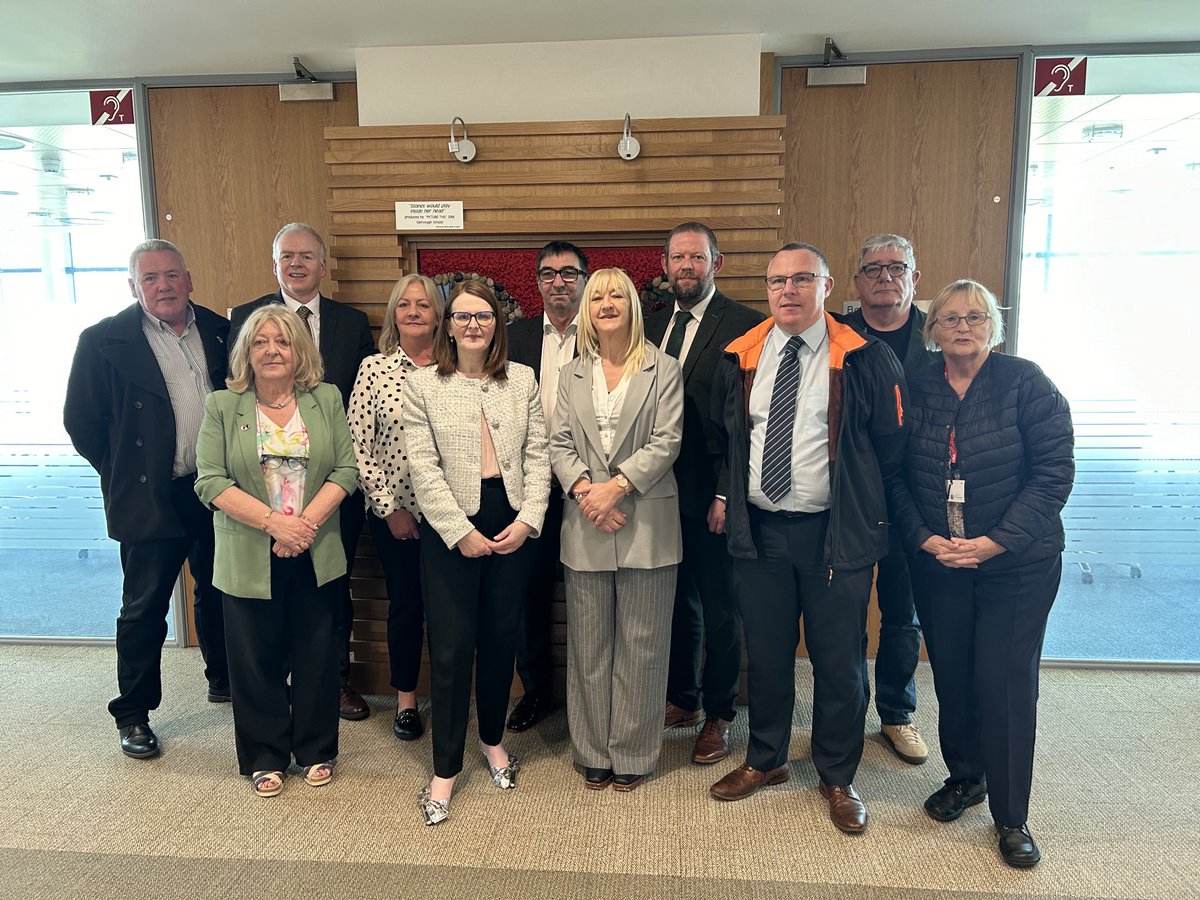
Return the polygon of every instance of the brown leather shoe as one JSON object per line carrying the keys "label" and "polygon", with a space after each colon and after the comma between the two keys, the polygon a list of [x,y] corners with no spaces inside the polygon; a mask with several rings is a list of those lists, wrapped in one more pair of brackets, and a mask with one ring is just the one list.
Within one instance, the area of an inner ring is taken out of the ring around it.
{"label": "brown leather shoe", "polygon": [[858,834],[864,832],[868,823],[868,815],[865,805],[852,785],[829,786],[822,781],[819,785],[819,791],[829,804],[830,818],[837,828],[847,834]]}
{"label": "brown leather shoe", "polygon": [[667,700],[665,709],[664,730],[680,727],[693,727],[701,723],[703,716],[703,710],[688,711]]}
{"label": "brown leather shoe", "polygon": [[340,690],[339,714],[340,718],[353,721],[365,719],[370,715],[369,707],[361,695],[348,685]]}
{"label": "brown leather shoe", "polygon": [[695,744],[692,756],[693,763],[700,764],[713,764],[726,758],[730,751],[729,739],[730,733],[730,722],[717,718],[710,717],[706,721],[702,730]]}
{"label": "brown leather shoe", "polygon": [[748,764],[744,764],[726,775],[710,788],[710,794],[717,799],[731,801],[744,799],[752,795],[764,786],[781,784],[789,780],[790,774],[786,765],[764,772],[755,769]]}

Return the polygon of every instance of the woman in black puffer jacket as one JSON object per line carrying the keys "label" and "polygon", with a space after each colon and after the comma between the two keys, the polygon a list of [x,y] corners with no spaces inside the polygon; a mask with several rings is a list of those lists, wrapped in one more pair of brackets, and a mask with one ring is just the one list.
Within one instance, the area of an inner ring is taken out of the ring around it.
{"label": "woman in black puffer jacket", "polygon": [[925,803],[926,812],[937,821],[952,821],[988,796],[1004,862],[1020,868],[1035,865],[1041,856],[1026,824],[1034,751],[1039,662],[1046,624],[1060,582],[1064,536],[1060,514],[1074,483],[1073,430],[1068,403],[1034,362],[991,352],[1003,339],[1003,322],[994,296],[983,285],[963,279],[948,286],[932,301],[925,329],[926,346],[943,352],[941,362],[910,377],[909,442],[902,479],[888,485],[893,517],[915,559],[911,567],[914,595],[933,670],[939,705],[939,739],[950,778]]}

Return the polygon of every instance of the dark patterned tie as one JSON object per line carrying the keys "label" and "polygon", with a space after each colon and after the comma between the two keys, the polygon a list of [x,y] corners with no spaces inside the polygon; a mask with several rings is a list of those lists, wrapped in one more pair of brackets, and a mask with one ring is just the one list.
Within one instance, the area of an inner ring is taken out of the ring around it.
{"label": "dark patterned tie", "polygon": [[681,310],[676,313],[673,326],[665,348],[665,353],[679,360],[687,325],[693,317],[689,311]]}
{"label": "dark patterned tie", "polygon": [[313,337],[312,325],[309,320],[313,312],[307,307],[302,305],[297,308],[297,313],[307,329],[310,337]]}
{"label": "dark patterned tie", "polygon": [[804,342],[798,334],[790,338],[783,351],[775,379],[769,407],[763,451],[760,484],[763,494],[776,506],[790,492],[792,484],[791,470],[793,437],[800,374],[799,351]]}

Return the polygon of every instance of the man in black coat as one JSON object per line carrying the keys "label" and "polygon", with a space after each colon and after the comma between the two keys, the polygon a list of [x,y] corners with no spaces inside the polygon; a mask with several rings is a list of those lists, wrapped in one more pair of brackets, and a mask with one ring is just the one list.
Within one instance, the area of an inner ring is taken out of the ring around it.
{"label": "man in black coat", "polygon": [[125,754],[138,759],[157,756],[161,749],[147,717],[162,702],[161,655],[171,594],[185,559],[195,581],[195,618],[208,681],[208,700],[220,703],[230,701],[221,594],[211,584],[214,545],[211,512],[195,497],[196,441],[208,392],[225,387],[228,325],[223,317],[190,302],[191,279],[181,252],[168,241],[150,240],[138,245],[130,256],[130,289],[137,302],[85,330],[80,337],[70,373],[64,407],[64,425],[76,449],[99,473],[109,536],[119,543],[123,574],[122,604],[116,625],[119,696],[109,703]]}
{"label": "man in black coat", "polygon": [[[327,273],[325,243],[315,229],[304,223],[291,223],[280,229],[273,241],[273,269],[281,289],[234,308],[231,317],[231,346],[242,325],[254,310],[267,303],[281,303],[302,317],[316,341],[325,367],[324,380],[338,387],[346,407],[361,363],[376,350],[367,316],[361,311],[320,294],[320,282]],[[347,558],[347,574],[339,581],[339,591],[343,597],[338,646],[343,649],[340,665],[342,688],[340,696],[340,717],[351,720],[365,719],[370,713],[368,705],[350,683],[350,641],[353,619],[350,579],[359,535],[363,526],[365,509],[362,492],[356,491],[343,501],[339,509],[341,535]]]}
{"label": "man in black coat", "polygon": [[[910,579],[908,560],[898,529],[890,529],[891,546],[888,554],[879,560],[876,572],[876,595],[881,617],[879,643],[875,659],[876,706],[881,722],[881,735],[901,760],[917,766],[928,758],[928,747],[910,718],[916,707],[915,670],[920,657],[921,638]],[[894,233],[869,236],[862,246],[855,281],[860,307],[845,318],[858,331],[876,337],[887,344],[901,363],[907,376],[929,366],[940,355],[926,348],[923,334],[926,315],[912,303],[920,276],[912,244],[905,238]],[[869,704],[870,696],[869,675],[864,661],[863,688]]]}
{"label": "man in black coat", "polygon": [[[567,241],[551,241],[540,250],[537,265],[538,286],[543,299],[544,312],[540,316],[515,321],[509,328],[509,355],[512,360],[531,367],[537,376],[546,423],[549,429],[557,397],[558,369],[577,355],[578,314],[588,275],[588,259],[581,249]],[[537,557],[526,596],[523,631],[515,665],[525,691],[508,718],[507,728],[516,732],[527,730],[547,713],[552,703],[551,606],[557,581],[564,496],[562,487],[552,480],[549,503],[537,547]]]}
{"label": "man in black coat", "polygon": [[730,723],[734,719],[741,659],[741,625],[731,587],[730,561],[723,533],[724,504],[714,499],[723,450],[709,413],[714,373],[725,345],[765,319],[764,315],[717,292],[714,281],[724,262],[714,232],[698,222],[685,222],[672,230],[665,241],[662,264],[676,303],[645,318],[646,338],[680,361],[686,386],[682,446],[674,467],[679,490],[684,558],[678,570],[664,726],[668,728],[699,724],[703,715],[707,717],[693,751],[693,763],[713,764],[728,756]]}

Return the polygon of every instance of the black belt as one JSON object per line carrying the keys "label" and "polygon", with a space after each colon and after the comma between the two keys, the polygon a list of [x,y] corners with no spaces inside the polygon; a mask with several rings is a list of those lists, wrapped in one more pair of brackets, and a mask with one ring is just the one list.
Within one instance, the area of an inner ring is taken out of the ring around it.
{"label": "black belt", "polygon": [[767,516],[789,519],[800,519],[813,518],[827,515],[830,510],[824,510],[817,512],[807,512],[779,510],[775,511],[763,509],[752,504],[747,505],[751,512]]}

